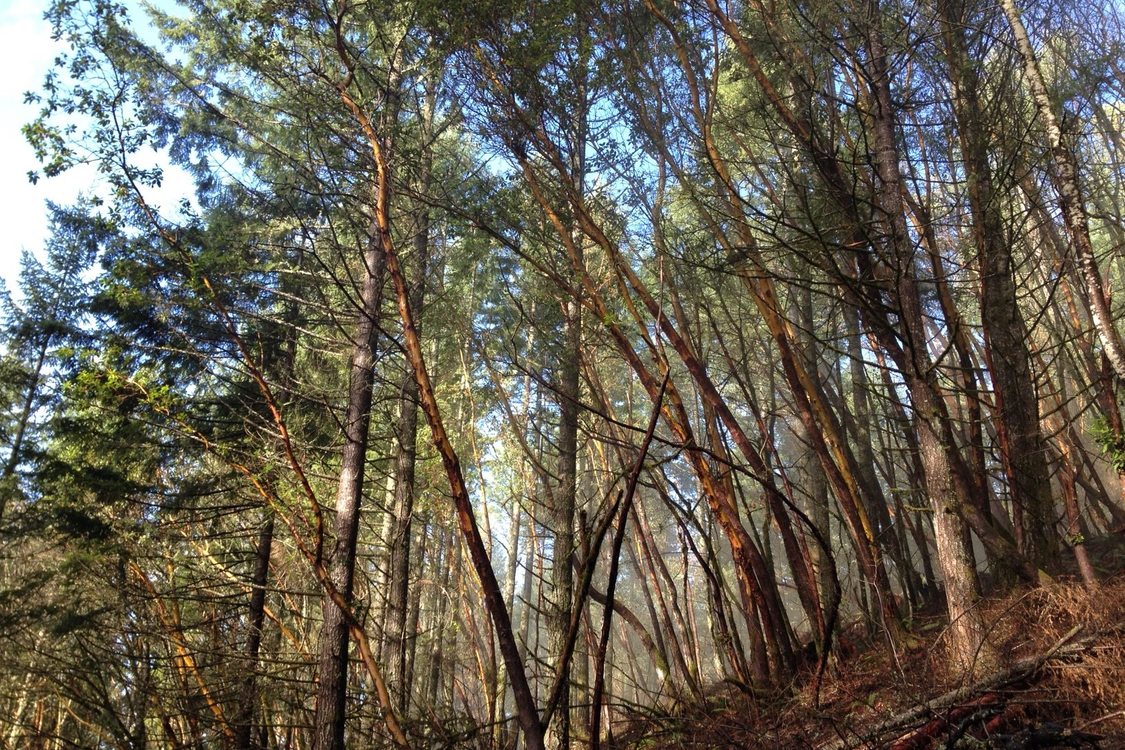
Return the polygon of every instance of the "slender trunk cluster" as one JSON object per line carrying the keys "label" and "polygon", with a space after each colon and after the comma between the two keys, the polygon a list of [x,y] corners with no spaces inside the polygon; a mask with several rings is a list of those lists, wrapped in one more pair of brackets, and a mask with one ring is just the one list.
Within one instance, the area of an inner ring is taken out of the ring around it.
{"label": "slender trunk cluster", "polygon": [[[50,173],[81,157],[97,164],[113,191],[54,216],[49,263],[26,265],[20,294],[0,299],[0,651],[16,672],[0,674],[1,745],[338,749],[477,745],[509,749],[616,745],[639,714],[710,705],[716,684],[736,686],[751,711],[766,712],[849,657],[856,632],[902,656],[929,634],[913,630],[918,609],[943,602],[951,678],[998,668],[996,613],[982,598],[1055,580],[1107,592],[1099,541],[1125,525],[1125,434],[1118,399],[1125,361],[1110,294],[1121,269],[1110,251],[1125,237],[1117,185],[1125,153],[1114,112],[1125,92],[1119,68],[1064,38],[1036,38],[1011,0],[938,0],[904,14],[887,3],[565,2],[459,10],[410,4],[200,2],[151,29],[170,53],[130,30],[126,12],[109,1],[52,5],[55,32],[70,45],[26,132]],[[176,215],[149,202],[158,176],[140,156],[153,143],[197,178],[197,192]],[[77,278],[91,288],[65,307]]]}

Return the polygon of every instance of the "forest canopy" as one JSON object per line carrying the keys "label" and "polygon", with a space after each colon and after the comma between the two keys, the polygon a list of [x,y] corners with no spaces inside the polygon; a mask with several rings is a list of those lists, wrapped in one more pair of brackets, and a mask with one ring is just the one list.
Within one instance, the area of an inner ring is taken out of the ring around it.
{"label": "forest canopy", "polygon": [[[856,654],[878,652],[905,681],[915,660],[943,686],[1020,680],[1112,630],[1117,644],[1099,657],[1121,668],[1125,518],[1125,342],[1117,289],[1125,280],[1125,21],[1116,2],[1016,0],[781,0],[474,1],[180,0],[137,6],[112,0],[56,0],[45,14],[63,51],[31,100],[39,115],[22,130],[40,160],[33,181],[92,164],[102,183],[72,205],[50,205],[50,239],[0,301],[0,748],[115,748],[622,747],[642,744],[738,705],[755,725],[738,741],[748,746],[876,747],[822,705],[873,707],[840,692]],[[1076,614],[1076,628],[1029,658],[1014,612],[1045,625],[1054,606]],[[913,716],[914,748],[967,721],[1009,717],[999,706],[934,722],[937,703]],[[1091,725],[1121,712],[1122,682],[1091,689],[1080,699]],[[169,168],[189,173],[194,189],[174,203],[155,198]]]}

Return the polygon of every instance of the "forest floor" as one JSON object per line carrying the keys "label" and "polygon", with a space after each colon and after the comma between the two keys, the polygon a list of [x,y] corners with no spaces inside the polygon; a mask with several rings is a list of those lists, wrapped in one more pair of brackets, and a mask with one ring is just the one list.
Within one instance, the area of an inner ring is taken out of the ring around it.
{"label": "forest floor", "polygon": [[1087,544],[1101,583],[1096,590],[1086,589],[1073,571],[1064,571],[1053,585],[1033,589],[1023,588],[981,602],[1001,664],[997,671],[959,679],[949,673],[945,642],[946,620],[933,613],[917,613],[909,627],[917,642],[908,649],[894,649],[872,640],[830,665],[817,693],[811,673],[786,697],[764,702],[728,685],[711,691],[707,707],[688,709],[670,707],[662,717],[648,716],[615,728],[615,748],[670,750],[681,748],[760,748],[837,750],[889,748],[893,750],[1076,748],[1125,749],[1125,535],[1119,533]]}

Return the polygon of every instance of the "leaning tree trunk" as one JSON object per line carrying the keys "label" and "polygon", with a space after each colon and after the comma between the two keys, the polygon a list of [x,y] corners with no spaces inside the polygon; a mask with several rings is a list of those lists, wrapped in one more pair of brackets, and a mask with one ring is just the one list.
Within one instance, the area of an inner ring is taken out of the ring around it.
{"label": "leaning tree trunk", "polygon": [[1105,353],[1119,381],[1125,381],[1125,344],[1114,325],[1108,297],[1094,253],[1077,161],[1073,150],[1064,142],[1061,126],[1047,90],[1037,57],[1018,9],[1013,0],[1000,0],[1000,5],[1009,23],[1024,66],[1024,72],[1037,111],[1046,133],[1055,167],[1051,173],[1059,198],[1059,202],[1070,239],[1076,265],[1088,292],[1093,321]]}
{"label": "leaning tree trunk", "polygon": [[[730,542],[745,610],[751,629],[759,611],[765,645],[775,653],[771,659],[776,673],[771,675],[768,666],[758,663],[755,677],[766,683],[791,675],[794,665],[793,653],[783,625],[785,616],[777,589],[756,583],[767,579],[760,551],[743,525],[733,498],[715,477],[703,449],[697,442],[683,401],[673,381],[669,381],[662,409],[665,419],[676,438],[680,442],[700,484],[702,494]],[[569,254],[574,272],[583,288],[583,300],[602,323],[622,355],[636,374],[651,400],[660,392],[660,381],[641,358],[606,303],[584,264],[572,233],[552,204],[526,156],[516,153],[526,182],[538,204],[548,217]],[[580,216],[586,235],[595,235],[597,244],[609,250],[613,247],[588,217]],[[664,370],[667,366],[651,342],[646,340],[658,365]],[[760,456],[752,454],[756,461],[761,462]]]}
{"label": "leaning tree trunk", "polygon": [[[903,375],[915,410],[920,452],[933,512],[939,564],[943,574],[950,627],[952,656],[959,669],[971,673],[985,671],[995,667],[995,657],[985,639],[985,625],[976,605],[979,587],[969,545],[968,527],[961,515],[970,491],[944,403],[939,400],[934,366],[925,347],[927,339],[916,278],[915,261],[905,220],[889,71],[881,30],[873,26],[867,31],[871,88],[875,107],[872,115],[875,169],[879,182],[876,201],[881,211],[887,246],[898,270],[894,291],[906,345],[903,360]],[[878,1],[872,0],[872,19],[879,18]]]}

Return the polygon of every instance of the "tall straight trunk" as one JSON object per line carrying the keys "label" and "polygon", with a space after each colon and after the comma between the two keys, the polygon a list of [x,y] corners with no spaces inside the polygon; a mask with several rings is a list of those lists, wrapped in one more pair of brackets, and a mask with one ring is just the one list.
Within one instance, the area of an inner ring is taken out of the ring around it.
{"label": "tall straight trunk", "polygon": [[[517,629],[521,636],[519,640],[521,659],[526,658],[526,635],[521,627],[526,608],[526,604],[517,605],[516,581],[520,565],[520,555],[523,549],[520,543],[521,529],[524,524],[523,493],[513,492],[511,499],[511,514],[506,583],[506,595],[511,604]],[[508,408],[511,427],[517,436],[517,440],[524,450],[521,455],[519,476],[525,494],[532,492],[531,487],[539,473],[532,475],[529,443],[527,431],[530,424],[532,381],[530,368],[523,377],[523,408],[522,419],[516,419],[513,412]],[[500,679],[501,710],[507,718],[509,685],[506,673],[501,673]],[[496,731],[514,743],[517,735],[505,720]],[[533,327],[528,326],[526,351],[533,351],[535,338]],[[524,587],[529,593],[531,578],[531,564],[526,564],[524,578]],[[530,306],[530,316],[534,318],[535,308],[533,301]],[[522,601],[527,602],[528,593],[523,596]]]}
{"label": "tall straight trunk", "polygon": [[[332,584],[349,605],[352,597],[356,551],[369,432],[374,370],[377,351],[378,318],[385,272],[385,256],[381,247],[377,228],[372,227],[372,236],[363,255],[362,284],[360,298],[361,310],[352,341],[347,408],[344,419],[345,442],[335,505],[335,543],[331,558],[329,573]],[[326,596],[323,605],[323,623],[321,627],[313,743],[313,750],[343,750],[348,666],[349,626],[343,611],[331,597]]]}
{"label": "tall straight trunk", "polygon": [[259,533],[255,551],[255,565],[251,581],[251,593],[248,615],[248,634],[246,648],[246,673],[239,693],[239,705],[234,722],[235,742],[237,750],[249,750],[260,746],[254,742],[253,733],[258,697],[257,672],[264,620],[269,566],[273,543],[274,524],[275,520],[272,509],[266,508],[267,517]]}
{"label": "tall straight trunk", "polygon": [[[250,584],[251,592],[247,615],[247,638],[244,653],[245,669],[238,692],[237,704],[232,725],[235,747],[239,750],[266,748],[268,732],[267,723],[258,716],[259,688],[258,684],[259,660],[266,611],[267,589],[274,537],[275,511],[270,507],[264,507],[265,516],[255,544],[254,563]],[[264,373],[276,374],[281,390],[288,391],[292,388],[294,372],[296,344],[296,325],[299,315],[297,303],[292,300],[285,305],[278,337],[268,337],[272,344],[265,348],[262,367]],[[299,268],[302,255],[296,260]]]}
{"label": "tall straight trunk", "polygon": [[[551,602],[548,618],[549,654],[557,661],[565,648],[572,616],[574,583],[571,558],[575,550],[575,521],[577,509],[577,468],[582,326],[582,305],[579,298],[563,299],[563,340],[558,362],[559,378],[557,385],[560,416],[558,439],[557,485],[551,497],[550,523],[554,538],[553,543]],[[581,196],[585,190],[587,123],[587,54],[582,52],[574,70],[577,105],[571,116],[570,178],[573,190]],[[559,708],[548,735],[548,745],[556,750],[566,750],[570,747],[571,715],[571,691],[569,674],[560,674],[561,690]],[[584,246],[578,238],[573,245],[581,263]]]}
{"label": "tall straight trunk", "polygon": [[[549,652],[556,660],[564,649],[572,616],[574,579],[571,558],[576,548],[575,525],[577,502],[577,467],[580,382],[581,308],[577,299],[564,302],[564,340],[559,364],[560,374],[558,388],[560,415],[557,473],[558,484],[551,496],[550,522],[553,535],[551,605],[548,614]],[[548,738],[550,746],[562,750],[569,747],[571,720],[569,676],[560,674],[563,683],[557,715]]]}
{"label": "tall straight trunk", "polygon": [[[993,495],[989,488],[980,392],[976,361],[971,350],[970,332],[952,295],[943,258],[929,208],[922,202],[914,201],[908,192],[903,192],[904,200],[908,202],[920,237],[929,257],[932,279],[957,361],[950,374],[959,391],[957,403],[963,404],[965,414],[959,418],[964,425],[962,432],[967,448],[966,462],[969,466],[973,493],[969,499],[982,513],[988,516]],[[997,511],[988,520],[1001,523],[1000,515]]]}
{"label": "tall straight trunk", "polygon": [[[505,581],[505,592],[506,600],[512,603],[513,619],[519,621],[516,592],[516,580],[519,568],[520,538],[523,517],[519,494],[513,493],[511,500],[511,520],[509,526],[508,554]],[[506,674],[501,673],[499,677],[498,693],[500,697],[501,720],[506,719],[508,708],[508,687]],[[495,729],[494,741],[500,742],[502,738],[510,737],[510,729],[504,721]]]}
{"label": "tall straight trunk", "polygon": [[[391,153],[386,135],[386,120],[376,124],[353,97],[350,88],[355,79],[356,63],[343,36],[342,23],[335,26],[336,48],[340,61],[348,72],[344,80],[337,84],[337,91],[365,138],[370,149],[377,175],[377,188],[373,216],[381,255],[391,282],[403,333],[403,347],[418,386],[420,406],[425,414],[435,448],[441,458],[460,532],[481,589],[483,603],[494,625],[497,639],[513,687],[519,722],[530,750],[541,750],[544,730],[512,628],[509,611],[489,559],[488,552],[477,522],[472,501],[458,455],[451,442],[429,373],[410,300],[411,294],[399,260],[391,230],[390,185]],[[390,105],[382,113],[383,117],[397,109]],[[366,391],[370,406],[370,385]],[[387,91],[394,92],[397,87],[389,86]]]}
{"label": "tall straight trunk", "polygon": [[876,24],[880,14],[878,0],[869,3],[867,43],[870,54],[869,77],[875,108],[872,114],[875,169],[878,180],[877,199],[889,252],[897,271],[894,291],[906,341],[903,375],[915,409],[921,459],[925,471],[928,493],[933,510],[938,559],[944,580],[953,660],[959,669],[968,673],[984,672],[996,666],[996,658],[985,638],[985,626],[978,607],[979,587],[969,542],[968,529],[959,511],[968,498],[969,486],[963,465],[953,465],[960,458],[944,403],[937,396],[936,371],[925,346],[927,339],[916,280],[915,259],[905,220],[889,68],[882,33]]}
{"label": "tall straight trunk", "polygon": [[[405,712],[410,705],[409,697],[417,692],[411,688],[415,683],[415,665],[418,648],[417,636],[422,607],[422,587],[416,585],[410,589],[407,605],[406,627],[405,632],[410,635],[404,639],[405,644],[402,683],[406,688],[403,693],[408,699],[403,710]],[[419,542],[414,547],[412,566],[414,570],[427,570],[432,553],[428,549],[428,524],[424,522],[418,534]]]}
{"label": "tall straight trunk", "polygon": [[440,571],[439,582],[434,589],[434,598],[436,602],[436,611],[431,623],[433,633],[429,659],[429,669],[423,694],[430,708],[436,707],[441,699],[440,690],[442,677],[445,666],[445,656],[446,636],[449,602],[452,597],[450,590],[454,549],[457,542],[455,535],[451,533],[445,533],[439,530],[435,544],[436,550],[435,559],[440,563],[436,569]]}
{"label": "tall straight trunk", "polygon": [[1039,427],[1040,416],[1027,345],[1027,328],[1018,307],[1012,265],[1011,245],[1006,238],[1000,203],[994,189],[987,139],[987,126],[979,100],[980,83],[976,68],[968,55],[964,30],[969,20],[963,0],[943,0],[939,4],[948,65],[953,89],[953,102],[972,216],[973,239],[979,256],[981,287],[981,317],[994,391],[998,448],[1011,493],[1017,542],[1029,559],[1042,567],[1056,555],[1056,539],[1046,450]]}
{"label": "tall straight trunk", "polygon": [[[895,426],[897,434],[902,436],[905,443],[905,451],[896,446],[892,447],[889,439],[881,445],[884,455],[896,451],[906,452],[905,466],[912,497],[924,495],[925,471],[922,464],[916,429],[898,396],[898,385],[893,378],[884,353],[874,341],[873,346],[877,364],[882,377],[884,396],[885,414]],[[929,516],[921,513],[917,524],[912,524],[910,529],[921,558],[928,589],[936,591],[937,582],[929,551],[929,540],[926,533]],[[893,480],[893,462],[888,461],[888,485],[892,487],[898,486]]]}
{"label": "tall straight trunk", "polygon": [[1076,156],[1070,146],[1064,142],[1062,130],[1043,77],[1035,51],[1014,0],[1000,0],[1000,5],[1012,31],[1024,68],[1024,73],[1038,114],[1046,133],[1055,169],[1050,173],[1058,194],[1060,206],[1071,242],[1074,260],[1087,291],[1094,325],[1103,347],[1103,351],[1119,381],[1125,381],[1125,344],[1115,326],[1110,306],[1110,302],[1094,252]]}
{"label": "tall straight trunk", "polygon": [[[384,282],[388,269],[387,247],[390,240],[390,173],[386,166],[394,146],[387,127],[378,135],[348,92],[346,83],[338,86],[343,103],[357,119],[374,153],[373,210],[359,275],[360,283],[358,318],[352,333],[347,402],[343,425],[345,439],[335,504],[335,543],[329,563],[328,577],[342,601],[325,596],[320,641],[312,750],[343,750],[345,743],[346,704],[349,651],[349,625],[341,605],[351,606],[360,515],[367,456],[380,312]],[[388,126],[399,118],[400,51],[391,62],[391,73],[383,91],[386,101],[380,115],[380,125]],[[341,37],[337,39],[337,52],[345,66],[354,73],[354,64]]]}
{"label": "tall straight trunk", "polygon": [[[376,213],[388,272],[394,286],[399,315],[403,326],[405,350],[418,385],[420,404],[427,418],[435,447],[441,457],[463,540],[479,584],[486,609],[493,623],[501,652],[511,681],[516,702],[519,722],[530,750],[538,750],[544,746],[544,731],[511,624],[510,614],[490,561],[485,543],[480,531],[459,458],[448,435],[425,360],[410,303],[410,292],[399,262],[390,233],[387,196],[384,192]],[[387,154],[381,150],[381,144],[369,121],[363,120],[381,175],[387,175]]]}
{"label": "tall straight trunk", "polygon": [[[401,411],[398,426],[398,447],[395,463],[395,482],[390,536],[389,593],[386,620],[386,643],[388,647],[388,682],[396,694],[399,710],[405,712],[410,702],[410,687],[406,679],[411,633],[406,627],[409,616],[409,585],[417,451],[418,405],[419,390],[413,374],[408,367],[404,373],[400,394]],[[414,210],[413,243],[415,262],[410,304],[413,314],[420,317],[425,300],[426,282],[430,258],[430,215],[427,207],[420,203]],[[420,161],[419,194],[427,194],[433,159],[432,138],[433,96],[430,92],[424,109],[421,136],[425,143]]]}

